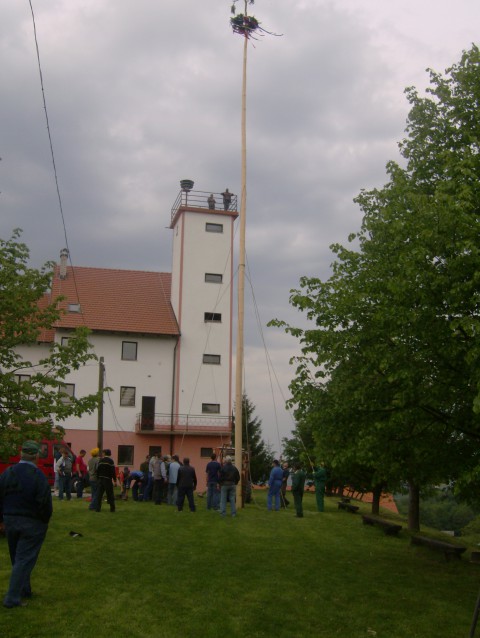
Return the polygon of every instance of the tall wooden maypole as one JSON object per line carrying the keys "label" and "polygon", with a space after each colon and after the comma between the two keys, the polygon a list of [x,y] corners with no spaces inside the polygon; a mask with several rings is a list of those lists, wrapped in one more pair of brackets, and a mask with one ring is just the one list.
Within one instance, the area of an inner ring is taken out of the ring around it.
{"label": "tall wooden maypole", "polygon": [[[235,466],[241,471],[243,460],[242,456],[243,438],[243,400],[243,373],[244,351],[244,294],[246,254],[245,245],[246,223],[246,198],[247,194],[246,185],[246,104],[247,70],[248,33],[245,29],[244,35],[242,88],[241,123],[241,189],[240,212],[240,239],[238,263],[238,308],[236,354],[235,397]],[[237,499],[240,504],[242,486],[240,481],[237,490]],[[245,10],[243,15],[247,16],[247,0],[244,0]]]}
{"label": "tall wooden maypole", "polygon": [[[238,0],[233,0],[231,24],[234,32],[244,37],[243,58],[241,126],[241,188],[240,211],[240,238],[238,264],[238,310],[236,356],[235,397],[235,465],[240,471],[243,463],[242,445],[243,441],[243,381],[244,359],[244,301],[246,250],[245,251],[247,183],[246,164],[247,149],[246,138],[246,106],[247,84],[247,55],[249,39],[259,32],[270,33],[261,28],[256,18],[247,14],[247,5],[254,5],[254,0],[244,0],[244,14],[236,14],[235,4]],[[237,491],[237,499],[241,498],[242,485],[240,481]]]}

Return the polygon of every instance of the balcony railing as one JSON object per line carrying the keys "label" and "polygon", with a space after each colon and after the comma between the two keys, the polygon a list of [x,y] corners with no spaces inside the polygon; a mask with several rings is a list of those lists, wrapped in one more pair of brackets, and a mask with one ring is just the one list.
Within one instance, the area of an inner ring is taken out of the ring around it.
{"label": "balcony railing", "polygon": [[231,418],[212,415],[173,415],[173,420],[171,414],[156,414],[152,415],[138,414],[135,427],[136,433],[152,434],[201,435],[205,434],[222,435],[230,435],[232,430]]}
{"label": "balcony railing", "polygon": [[[227,210],[233,212],[237,212],[237,197],[235,194],[231,194],[231,199],[226,209],[225,207],[223,193],[213,193],[193,190],[187,191],[181,190],[178,195],[172,207],[171,214],[172,222],[176,214],[181,207],[187,207],[207,209],[218,212]],[[214,202],[210,199],[212,195]]]}

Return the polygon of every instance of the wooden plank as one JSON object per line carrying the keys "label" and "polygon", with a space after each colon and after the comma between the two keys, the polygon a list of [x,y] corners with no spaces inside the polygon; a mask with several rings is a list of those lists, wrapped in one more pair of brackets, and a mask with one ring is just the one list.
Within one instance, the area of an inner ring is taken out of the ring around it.
{"label": "wooden plank", "polygon": [[356,513],[359,509],[359,506],[354,505],[349,503],[349,502],[340,501],[339,503],[338,501],[338,509],[342,509],[348,511],[352,513]]}
{"label": "wooden plank", "polygon": [[435,539],[423,536],[411,536],[411,544],[424,546],[443,552],[445,556],[446,560],[448,560],[452,557],[459,559],[461,559],[461,555],[465,552],[467,548],[462,546],[456,545]]}
{"label": "wooden plank", "polygon": [[384,529],[384,533],[388,535],[397,535],[402,528],[402,526],[391,521],[374,516],[364,514],[362,517],[363,523],[369,525],[382,527]]}

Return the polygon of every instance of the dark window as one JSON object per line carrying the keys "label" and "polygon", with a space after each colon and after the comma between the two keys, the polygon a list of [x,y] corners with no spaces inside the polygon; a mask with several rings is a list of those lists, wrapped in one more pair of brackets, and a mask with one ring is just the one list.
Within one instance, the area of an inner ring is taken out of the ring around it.
{"label": "dark window", "polygon": [[137,348],[138,344],[136,342],[122,341],[122,360],[137,361]]}
{"label": "dark window", "polygon": [[205,282],[216,283],[222,283],[223,279],[223,275],[222,274],[210,273],[205,273]]}
{"label": "dark window", "polygon": [[221,355],[213,354],[203,354],[203,363],[206,364],[214,364],[219,365],[221,362]]}
{"label": "dark window", "polygon": [[204,321],[207,322],[221,322],[222,318],[222,317],[221,313],[205,312],[204,315]]}
{"label": "dark window", "polygon": [[207,222],[206,225],[206,232],[223,233],[223,224],[211,223]]}
{"label": "dark window", "polygon": [[126,407],[130,407],[135,406],[136,387],[120,386],[120,406]]}
{"label": "dark window", "polygon": [[213,448],[206,447],[202,447],[200,452],[200,456],[204,458],[210,458],[213,453]]}
{"label": "dark window", "polygon": [[118,445],[117,460],[118,465],[134,465],[134,445]]}
{"label": "dark window", "polygon": [[219,414],[220,412],[220,404],[202,403],[202,413],[205,414]]}
{"label": "dark window", "polygon": [[63,403],[70,403],[72,399],[75,395],[75,384],[67,384],[69,383],[62,385],[61,389],[59,389],[59,393],[62,395],[61,399]]}
{"label": "dark window", "polygon": [[162,447],[160,446],[149,446],[149,454],[150,456],[154,456],[156,454],[161,454],[162,450]]}

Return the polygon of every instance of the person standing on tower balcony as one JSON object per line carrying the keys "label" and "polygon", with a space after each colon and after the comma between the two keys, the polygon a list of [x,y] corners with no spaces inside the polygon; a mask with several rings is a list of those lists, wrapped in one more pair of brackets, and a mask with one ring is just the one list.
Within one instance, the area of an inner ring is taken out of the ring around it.
{"label": "person standing on tower balcony", "polygon": [[231,203],[232,198],[232,194],[230,193],[228,188],[226,188],[225,192],[222,193],[224,208],[225,211],[228,211]]}

